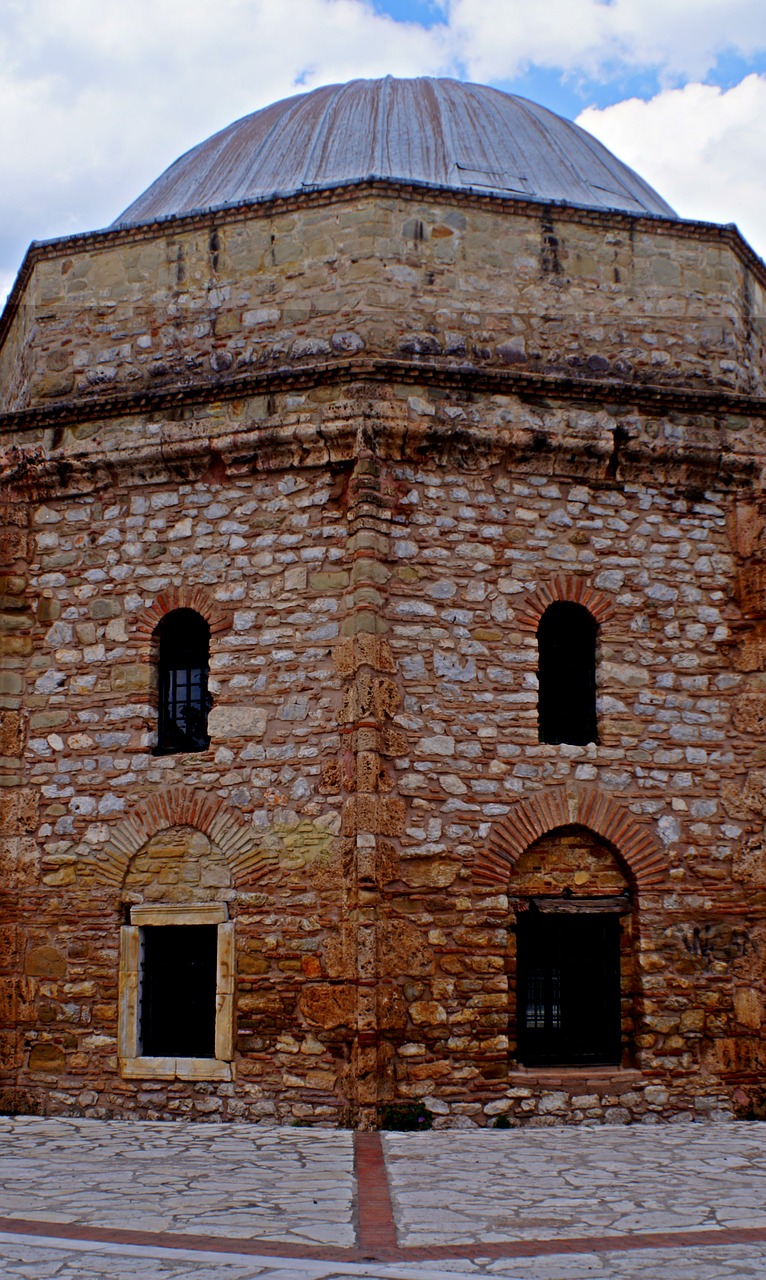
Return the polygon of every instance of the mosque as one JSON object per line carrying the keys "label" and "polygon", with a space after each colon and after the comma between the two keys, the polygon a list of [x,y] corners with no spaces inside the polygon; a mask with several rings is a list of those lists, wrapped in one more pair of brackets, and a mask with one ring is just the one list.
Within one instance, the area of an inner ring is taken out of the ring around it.
{"label": "mosque", "polygon": [[439,1127],[764,1115],[766,903],[766,514],[764,468],[766,268],[734,227],[687,221],[594,138],[540,106],[489,87],[442,79],[386,79],[323,87],[254,112],[183,155],[108,228],[31,245],[0,321],[0,706],[0,1108],[10,1112],[375,1125],[386,1115],[428,1117]]}

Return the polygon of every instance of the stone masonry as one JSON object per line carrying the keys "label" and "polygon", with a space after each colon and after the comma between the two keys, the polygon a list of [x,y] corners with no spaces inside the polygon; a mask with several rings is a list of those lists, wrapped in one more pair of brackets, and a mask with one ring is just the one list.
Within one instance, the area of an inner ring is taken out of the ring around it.
{"label": "stone masonry", "polygon": [[[33,246],[0,325],[2,468],[0,971],[0,1099],[6,1111],[156,1118],[180,1116],[374,1125],[384,1103],[424,1102],[440,1125],[638,1119],[762,1113],[766,1062],[766,503],[764,499],[764,268],[732,229],[375,182],[342,192],[307,195]],[[224,906],[236,944],[231,1078],[136,1078],[120,1069],[120,937],[133,907]],[[625,895],[621,927],[622,1065],[609,1068],[522,1068],[516,1058],[516,920],[532,895]],[[581,601],[597,620],[598,743],[580,747],[538,741],[536,624],[553,600]],[[209,751],[157,756],[156,624],[174,608],[195,608],[211,625]]]}

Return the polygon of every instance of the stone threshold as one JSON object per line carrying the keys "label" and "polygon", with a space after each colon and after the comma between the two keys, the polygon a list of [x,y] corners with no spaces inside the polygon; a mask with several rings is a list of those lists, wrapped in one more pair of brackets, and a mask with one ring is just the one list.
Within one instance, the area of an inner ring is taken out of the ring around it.
{"label": "stone threshold", "polygon": [[515,1086],[572,1089],[587,1085],[593,1086],[590,1092],[602,1090],[607,1086],[614,1091],[618,1089],[632,1089],[638,1085],[655,1083],[654,1079],[636,1068],[606,1067],[572,1067],[514,1069],[506,1076],[506,1085],[511,1088]]}

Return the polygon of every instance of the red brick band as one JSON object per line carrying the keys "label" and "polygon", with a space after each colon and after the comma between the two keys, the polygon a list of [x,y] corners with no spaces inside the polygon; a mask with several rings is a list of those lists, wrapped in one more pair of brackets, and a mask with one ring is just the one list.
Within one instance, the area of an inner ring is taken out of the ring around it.
{"label": "red brick band", "polygon": [[358,1245],[365,1254],[381,1250],[397,1250],[397,1235],[381,1138],[378,1132],[355,1132],[354,1137],[355,1165],[357,1188]]}
{"label": "red brick band", "polygon": [[229,1254],[346,1262],[412,1262],[482,1258],[504,1259],[587,1253],[625,1252],[644,1249],[679,1249],[766,1243],[766,1227],[744,1228],[712,1228],[659,1232],[640,1232],[627,1235],[582,1236],[471,1244],[407,1247],[370,1244],[366,1247],[301,1246],[266,1239],[195,1235],[169,1232],[155,1232],[15,1218],[0,1218],[0,1233],[39,1238]]}
{"label": "red brick band", "polygon": [[508,886],[514,864],[525,850],[543,836],[558,828],[574,825],[586,827],[610,843],[628,866],[639,891],[661,888],[665,884],[668,868],[666,857],[649,826],[635,817],[627,808],[601,789],[587,784],[571,784],[546,788],[512,805],[507,815],[493,825],[487,849],[477,855],[472,873],[477,883]]}
{"label": "red brick band", "polygon": [[158,625],[168,613],[181,609],[188,609],[198,613],[207,621],[212,635],[218,635],[230,629],[232,620],[232,612],[209,596],[203,588],[198,586],[175,585],[169,587],[163,592],[135,619],[134,628],[137,635],[146,643],[150,642]]}
{"label": "red brick band", "polygon": [[104,852],[93,856],[88,865],[95,879],[117,889],[123,883],[131,858],[158,832],[176,826],[191,826],[207,835],[223,854],[230,866],[235,885],[252,884],[278,869],[278,857],[253,828],[215,794],[201,791],[180,784],[174,787],[156,791],[118,822],[112,829]]}
{"label": "red brick band", "polygon": [[537,590],[526,597],[517,612],[516,620],[522,628],[536,631],[543,614],[551,604],[562,601],[580,604],[588,610],[600,625],[614,616],[614,602],[602,591],[592,586],[586,579],[573,575],[560,574],[539,586]]}

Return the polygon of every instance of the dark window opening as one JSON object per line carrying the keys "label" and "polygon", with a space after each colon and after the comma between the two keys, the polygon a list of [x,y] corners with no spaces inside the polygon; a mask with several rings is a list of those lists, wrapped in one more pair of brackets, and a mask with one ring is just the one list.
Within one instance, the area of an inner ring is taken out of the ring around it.
{"label": "dark window opening", "polygon": [[620,935],[619,916],[608,914],[572,914],[540,912],[533,907],[519,915],[518,935],[517,1028],[519,1060],[525,1065],[619,1064],[621,1060],[620,988]]}
{"label": "dark window opening", "polygon": [[541,742],[583,745],[597,740],[596,695],[596,622],[586,608],[571,602],[561,601],[550,605],[541,618],[538,629],[539,738]]}
{"label": "dark window opening", "polygon": [[215,1053],[216,983],[217,929],[215,925],[146,926],[142,931],[143,945],[140,1033],[142,1054],[146,1056],[213,1058]]}
{"label": "dark window opening", "polygon": [[207,750],[210,741],[207,729],[207,721],[211,703],[208,692],[209,646],[209,628],[207,622],[193,610],[181,609],[167,615],[160,625],[159,632],[158,705],[158,735],[157,754],[166,754]]}

